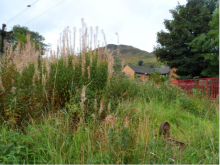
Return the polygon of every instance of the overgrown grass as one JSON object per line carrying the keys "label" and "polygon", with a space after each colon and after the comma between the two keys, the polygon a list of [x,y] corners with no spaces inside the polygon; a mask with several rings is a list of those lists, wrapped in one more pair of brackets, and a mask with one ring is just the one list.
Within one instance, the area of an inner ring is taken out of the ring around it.
{"label": "overgrown grass", "polygon": [[[57,52],[63,56],[59,57],[52,52],[51,59],[38,57],[39,52],[29,51],[35,48],[27,44],[24,49],[13,52],[8,49],[7,53],[1,60],[1,84],[0,106],[1,110],[0,153],[0,163],[27,164],[48,163],[52,164],[81,163],[111,163],[148,164],[152,163],[183,164],[219,164],[219,131],[218,127],[219,119],[218,102],[213,103],[209,100],[205,100],[187,97],[182,90],[175,87],[167,82],[157,85],[153,82],[149,81],[144,84],[120,74],[113,74],[113,59],[110,52],[105,49],[104,54],[90,50],[86,41],[86,29],[82,30],[82,52],[79,56],[75,56],[73,50],[68,43],[68,29],[66,29],[63,38],[63,46]],[[163,138],[158,136],[160,124],[163,120],[169,122],[171,127],[170,137],[188,144],[186,148],[182,148],[169,143],[164,143]]]}
{"label": "overgrown grass", "polygon": [[[1,130],[1,147],[2,151],[7,150],[2,156],[3,163],[86,163],[142,163],[146,164],[151,163],[174,163],[189,164],[202,163],[207,164],[211,163],[215,164],[219,163],[218,153],[219,149],[219,144],[218,115],[213,115],[212,119],[204,118],[199,115],[195,115],[182,109],[180,103],[165,105],[167,103],[161,102],[156,98],[149,102],[142,100],[124,101],[117,107],[117,111],[110,114],[103,120],[92,119],[86,123],[79,123],[75,126],[70,122],[71,116],[65,109],[61,109],[58,113],[43,116],[41,123],[36,123],[33,119],[28,125],[23,133],[16,129],[10,130],[10,122],[4,123]],[[160,123],[165,120],[169,122],[171,126],[171,137],[188,144],[186,148],[181,150],[170,144],[165,145],[158,136]]]}

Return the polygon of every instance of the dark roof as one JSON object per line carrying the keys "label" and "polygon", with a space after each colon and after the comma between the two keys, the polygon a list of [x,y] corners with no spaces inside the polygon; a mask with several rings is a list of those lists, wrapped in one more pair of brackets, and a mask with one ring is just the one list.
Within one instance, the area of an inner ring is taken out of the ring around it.
{"label": "dark roof", "polygon": [[128,65],[131,69],[137,73],[143,73],[146,74],[144,73],[150,74],[152,70],[152,68],[147,68],[138,66]]}
{"label": "dark roof", "polygon": [[157,68],[157,71],[161,73],[161,74],[165,74],[169,73],[171,69],[169,68],[171,67],[165,67],[161,66],[163,67]]}
{"label": "dark roof", "polygon": [[[131,69],[137,73],[142,73],[146,74],[144,73],[148,74],[152,73],[153,68],[152,70],[152,68],[147,68],[139,66],[128,65]],[[162,74],[168,74],[170,71],[171,70],[170,67],[163,67],[162,65],[162,67],[155,69]]]}

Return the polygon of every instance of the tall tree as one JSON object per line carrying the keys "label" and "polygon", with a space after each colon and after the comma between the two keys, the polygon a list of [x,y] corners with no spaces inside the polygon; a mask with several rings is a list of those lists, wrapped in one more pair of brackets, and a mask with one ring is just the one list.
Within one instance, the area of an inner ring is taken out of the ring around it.
{"label": "tall tree", "polygon": [[[39,49],[39,45],[41,46],[42,50],[46,50],[47,49],[49,45],[48,45],[42,42],[46,39],[44,37],[37,32],[32,31],[27,28],[29,27],[21,27],[20,25],[16,25],[12,27],[13,34],[6,35],[5,38],[5,40],[6,38],[8,43],[13,43],[15,46],[17,43],[19,38],[24,38],[24,34],[25,35],[28,33],[30,33],[31,37],[31,39],[34,43],[35,41],[36,49]],[[1,35],[0,38],[1,40]],[[0,44],[1,46],[1,42]]]}
{"label": "tall tree", "polygon": [[[217,8],[217,10],[215,10],[212,16],[213,20],[209,22],[209,30],[207,34],[204,33],[195,38],[190,44],[192,47],[193,49],[191,50],[195,52],[199,51],[202,51],[205,58],[206,62],[208,62],[208,66],[202,71],[202,74],[207,77],[218,77],[219,75],[219,8]],[[219,7],[219,3],[216,5]]]}
{"label": "tall tree", "polygon": [[216,8],[216,0],[188,0],[187,5],[182,5],[178,4],[174,10],[169,10],[173,17],[173,20],[164,20],[165,27],[168,32],[162,31],[157,33],[157,41],[158,45],[154,48],[154,52],[159,61],[163,62],[166,61],[168,65],[172,68],[177,68],[176,73],[181,76],[186,76],[191,77],[200,76],[201,78],[201,73],[203,69],[208,67],[208,63],[205,59],[203,55],[201,50],[196,51],[192,51],[192,47],[190,45],[191,42],[202,33],[207,33],[209,28],[208,25],[209,21],[211,21],[213,12]]}

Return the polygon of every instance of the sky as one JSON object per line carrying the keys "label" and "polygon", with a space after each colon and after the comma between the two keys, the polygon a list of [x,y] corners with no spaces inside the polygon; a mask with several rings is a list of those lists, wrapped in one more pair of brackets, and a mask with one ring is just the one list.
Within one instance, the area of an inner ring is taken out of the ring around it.
{"label": "sky", "polygon": [[[52,44],[52,49],[55,50],[57,46],[57,42],[60,35],[68,25],[70,29],[76,28],[76,51],[79,46],[79,30],[82,26],[81,20],[83,18],[88,28],[92,27],[94,33],[97,26],[99,30],[98,36],[98,40],[100,40],[100,46],[104,41],[101,30],[103,30],[106,38],[107,44],[118,44],[118,38],[116,34],[117,31],[119,38],[119,44],[128,45],[135,47],[148,52],[152,52],[155,45],[156,47],[157,32],[162,30],[166,31],[164,24],[163,25],[164,19],[173,20],[172,16],[169,10],[173,9],[177,6],[178,2],[182,5],[186,4],[188,0],[112,0],[0,0],[0,24],[5,23],[7,26],[7,31],[10,31],[14,25],[27,26],[29,30],[37,32],[45,37],[45,44]],[[27,7],[27,5],[31,5],[31,7]]]}

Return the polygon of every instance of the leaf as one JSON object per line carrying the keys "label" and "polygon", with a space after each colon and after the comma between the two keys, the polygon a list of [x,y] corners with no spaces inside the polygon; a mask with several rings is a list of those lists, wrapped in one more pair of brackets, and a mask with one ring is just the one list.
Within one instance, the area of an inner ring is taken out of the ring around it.
{"label": "leaf", "polygon": [[8,148],[12,146],[13,145],[15,144],[13,143],[8,143],[7,146]]}
{"label": "leaf", "polygon": [[22,156],[26,156],[28,154],[24,153],[26,152],[20,151],[20,153]]}
{"label": "leaf", "polygon": [[2,147],[2,149],[6,147],[6,144],[5,146],[4,144],[0,146],[0,150]]}

